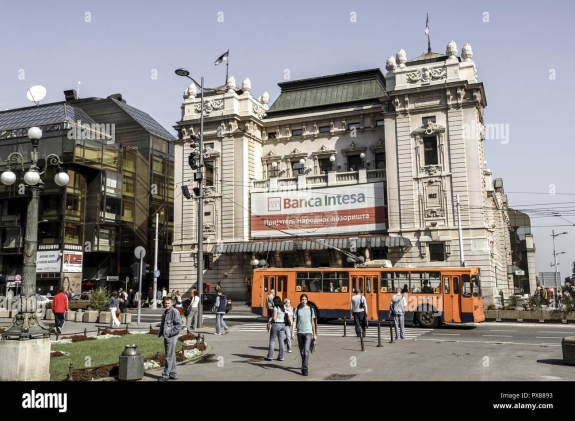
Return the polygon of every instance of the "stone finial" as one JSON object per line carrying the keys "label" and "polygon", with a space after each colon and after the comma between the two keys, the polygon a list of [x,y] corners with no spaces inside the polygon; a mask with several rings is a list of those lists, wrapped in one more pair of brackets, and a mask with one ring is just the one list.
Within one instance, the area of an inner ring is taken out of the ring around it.
{"label": "stone finial", "polygon": [[249,92],[251,89],[251,82],[248,77],[243,81],[242,86],[242,91],[247,92]]}
{"label": "stone finial", "polygon": [[397,66],[400,68],[405,68],[405,64],[407,60],[406,56],[406,52],[402,49],[396,54],[396,60],[399,65]]}
{"label": "stone finial", "polygon": [[236,82],[234,77],[232,76],[230,77],[229,77],[227,81],[226,86],[229,92],[234,90],[236,86]]}
{"label": "stone finial", "polygon": [[183,98],[185,99],[192,98],[192,99],[196,97],[197,92],[195,83],[192,82],[184,92]]}
{"label": "stone finial", "polygon": [[267,91],[263,93],[261,97],[261,103],[265,105],[267,105],[269,102],[269,94]]}
{"label": "stone finial", "polygon": [[466,61],[471,61],[471,59],[473,55],[472,49],[469,43],[468,43],[464,45],[462,49],[462,55],[461,53],[462,58]]}
{"label": "stone finial", "polygon": [[458,52],[456,43],[452,40],[452,42],[451,40],[447,46],[446,53],[446,55],[450,58],[454,58],[456,57]]}
{"label": "stone finial", "polygon": [[395,57],[391,56],[387,59],[386,64],[386,70],[390,71],[394,71],[395,70],[397,65],[396,62]]}

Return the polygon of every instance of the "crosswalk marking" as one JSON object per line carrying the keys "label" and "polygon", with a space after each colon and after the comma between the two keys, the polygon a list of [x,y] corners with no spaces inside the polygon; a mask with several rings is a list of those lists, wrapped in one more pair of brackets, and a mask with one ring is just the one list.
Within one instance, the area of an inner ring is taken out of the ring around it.
{"label": "crosswalk marking", "polygon": [[[232,326],[230,330],[236,330],[242,332],[261,332],[268,333],[266,324],[252,323]],[[343,326],[336,326],[318,325],[318,336],[343,336]],[[415,338],[432,331],[434,329],[409,328],[405,328],[405,338]],[[368,337],[377,338],[377,328],[368,328],[366,335]],[[355,336],[355,331],[353,325],[350,330],[349,326],[346,332],[347,336]],[[381,331],[382,336],[389,336],[388,328],[386,331]]]}

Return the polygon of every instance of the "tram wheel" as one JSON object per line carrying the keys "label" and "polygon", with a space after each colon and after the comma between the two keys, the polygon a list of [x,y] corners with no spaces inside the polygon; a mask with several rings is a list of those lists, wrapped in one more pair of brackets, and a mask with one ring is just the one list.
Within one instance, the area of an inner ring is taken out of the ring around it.
{"label": "tram wheel", "polygon": [[434,316],[433,312],[424,311],[422,312],[418,312],[417,315],[417,321],[420,326],[424,328],[435,328],[438,326],[439,322],[438,318]]}

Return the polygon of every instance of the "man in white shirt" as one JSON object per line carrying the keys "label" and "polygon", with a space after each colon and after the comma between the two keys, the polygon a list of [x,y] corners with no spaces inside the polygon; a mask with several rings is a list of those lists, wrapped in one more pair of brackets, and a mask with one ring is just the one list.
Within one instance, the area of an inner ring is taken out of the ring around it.
{"label": "man in white shirt", "polygon": [[367,307],[367,303],[364,296],[362,296],[359,288],[356,288],[356,294],[351,300],[351,311],[353,315],[355,328],[356,333],[357,337],[366,336]]}
{"label": "man in white shirt", "polygon": [[390,315],[394,318],[395,332],[395,339],[405,339],[404,328],[404,317],[405,309],[407,305],[405,298],[401,295],[401,288],[396,288],[396,295],[393,296],[390,305]]}

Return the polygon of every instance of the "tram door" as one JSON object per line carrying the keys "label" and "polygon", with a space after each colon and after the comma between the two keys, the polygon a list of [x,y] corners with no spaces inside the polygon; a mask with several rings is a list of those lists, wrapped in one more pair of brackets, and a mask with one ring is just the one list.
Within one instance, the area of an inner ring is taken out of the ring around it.
{"label": "tram door", "polygon": [[444,300],[443,304],[444,320],[446,322],[461,322],[460,297],[460,289],[459,276],[443,276],[443,282]]}
{"label": "tram door", "polygon": [[378,296],[377,292],[378,290],[378,276],[369,274],[355,274],[351,273],[351,286],[352,298],[356,293],[358,288],[367,305],[367,316],[369,320],[378,320],[378,304],[377,300]]}

